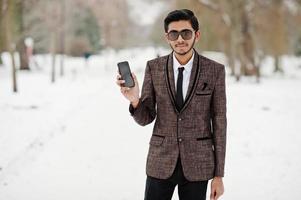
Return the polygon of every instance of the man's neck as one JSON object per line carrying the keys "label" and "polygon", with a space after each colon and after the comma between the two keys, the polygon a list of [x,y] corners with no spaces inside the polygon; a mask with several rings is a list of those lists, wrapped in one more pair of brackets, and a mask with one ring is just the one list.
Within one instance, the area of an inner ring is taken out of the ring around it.
{"label": "man's neck", "polygon": [[176,54],[178,53],[174,52],[175,54],[175,56],[178,61],[181,65],[184,65],[188,63],[191,58],[193,54],[193,50],[192,48],[189,52],[184,55]]}

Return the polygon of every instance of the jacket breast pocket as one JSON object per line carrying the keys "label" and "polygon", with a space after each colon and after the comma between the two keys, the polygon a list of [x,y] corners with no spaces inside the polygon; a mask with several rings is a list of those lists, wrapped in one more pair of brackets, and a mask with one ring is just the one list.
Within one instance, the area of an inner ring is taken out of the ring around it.
{"label": "jacket breast pocket", "polygon": [[208,83],[206,82],[202,82],[204,83],[200,84],[196,90],[195,95],[200,96],[207,96],[212,94],[213,90],[212,84],[208,82]]}
{"label": "jacket breast pocket", "polygon": [[212,90],[205,90],[203,91],[196,91],[195,95],[196,94],[198,96],[202,96],[211,95],[212,94]]}

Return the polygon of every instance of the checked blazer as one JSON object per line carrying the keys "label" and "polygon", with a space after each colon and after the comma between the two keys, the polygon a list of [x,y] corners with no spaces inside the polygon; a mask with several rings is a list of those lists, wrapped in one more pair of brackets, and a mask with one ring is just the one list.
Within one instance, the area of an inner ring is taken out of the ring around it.
{"label": "checked blazer", "polygon": [[175,79],[173,69],[173,58],[172,54],[154,59],[147,62],[141,94],[138,105],[135,109],[130,105],[129,110],[135,121],[139,124],[143,126],[148,124],[155,120],[153,131],[149,144],[149,148],[146,166],[146,174],[152,177],[163,179],[169,178],[172,174],[176,166],[178,156],[180,156],[185,178],[190,181],[198,181],[211,179],[215,176],[224,176],[225,157],[226,149],[226,128],[227,124],[226,113],[225,69],[223,65],[198,54],[194,49],[195,53],[188,89],[182,110],[177,110],[175,98]]}

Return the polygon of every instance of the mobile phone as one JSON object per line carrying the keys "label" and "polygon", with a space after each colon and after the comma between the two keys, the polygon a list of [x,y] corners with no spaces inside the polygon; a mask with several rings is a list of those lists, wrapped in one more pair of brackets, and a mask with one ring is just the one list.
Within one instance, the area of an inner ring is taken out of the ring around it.
{"label": "mobile phone", "polygon": [[124,87],[133,87],[135,86],[134,79],[133,79],[129,65],[130,64],[126,61],[122,62],[117,63],[119,72],[121,76],[121,79],[126,81],[125,82],[124,84],[121,85]]}

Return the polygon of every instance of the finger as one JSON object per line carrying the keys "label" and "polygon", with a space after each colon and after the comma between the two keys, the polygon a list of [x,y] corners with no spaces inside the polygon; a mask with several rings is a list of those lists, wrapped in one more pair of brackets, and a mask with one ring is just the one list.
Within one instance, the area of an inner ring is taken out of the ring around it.
{"label": "finger", "polygon": [[121,92],[121,93],[125,94],[127,90],[123,87],[120,88]]}
{"label": "finger", "polygon": [[210,200],[214,200],[214,197],[212,192],[210,195]]}
{"label": "finger", "polygon": [[116,81],[116,84],[120,87],[122,87],[122,83],[119,82],[121,81]]}
{"label": "finger", "polygon": [[125,84],[125,80],[116,80],[116,84],[119,86],[121,86],[124,82]]}
{"label": "finger", "polygon": [[132,75],[135,83],[138,84],[138,81],[136,76],[132,71]]}
{"label": "finger", "polygon": [[214,199],[214,200],[218,200],[218,198],[222,195],[218,193],[216,193],[216,195]]}
{"label": "finger", "polygon": [[215,198],[214,196],[215,200],[219,200],[217,199],[223,194],[219,191],[218,190],[215,194]]}
{"label": "finger", "polygon": [[131,73],[134,80],[137,80],[137,77],[136,76],[133,72]]}
{"label": "finger", "polygon": [[223,195],[223,190],[218,190],[216,194],[216,199],[217,199]]}
{"label": "finger", "polygon": [[125,80],[116,80],[117,83],[121,84],[125,83]]}
{"label": "finger", "polygon": [[117,79],[116,82],[125,82],[125,80],[121,79]]}
{"label": "finger", "polygon": [[123,80],[121,75],[119,73],[116,78],[118,80]]}
{"label": "finger", "polygon": [[131,89],[127,87],[121,87],[121,92],[124,93],[125,93]]}
{"label": "finger", "polygon": [[215,191],[212,191],[210,195],[210,200],[215,200]]}

